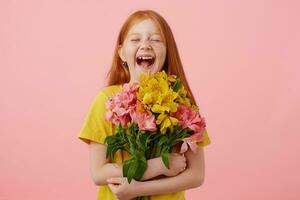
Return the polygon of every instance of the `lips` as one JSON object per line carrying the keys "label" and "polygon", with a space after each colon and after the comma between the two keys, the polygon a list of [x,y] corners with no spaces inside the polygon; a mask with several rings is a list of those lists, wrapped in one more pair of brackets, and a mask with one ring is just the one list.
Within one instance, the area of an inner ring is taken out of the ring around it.
{"label": "lips", "polygon": [[137,65],[145,69],[149,69],[153,64],[155,60],[155,56],[154,56],[151,54],[141,54],[136,57],[136,61]]}

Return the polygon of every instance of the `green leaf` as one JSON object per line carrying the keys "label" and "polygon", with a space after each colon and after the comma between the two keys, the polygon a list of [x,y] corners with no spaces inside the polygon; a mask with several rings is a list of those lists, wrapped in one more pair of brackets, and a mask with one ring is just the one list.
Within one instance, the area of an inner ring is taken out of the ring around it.
{"label": "green leaf", "polygon": [[113,144],[109,144],[107,145],[106,158],[110,157],[113,161],[114,160],[114,156],[115,154],[119,149],[126,150],[125,147],[126,142],[120,142]]}
{"label": "green leaf", "polygon": [[112,145],[107,145],[106,156],[106,158],[110,158],[109,157],[111,158],[111,153]]}
{"label": "green leaf", "polygon": [[129,145],[131,147],[135,147],[136,146],[135,143],[135,136],[133,135],[128,135]]}
{"label": "green leaf", "polygon": [[173,86],[173,91],[177,92],[181,87],[182,84],[181,83],[179,79],[178,78]]}
{"label": "green leaf", "polygon": [[169,166],[169,153],[167,151],[163,151],[162,154],[162,158],[163,162],[168,169],[170,169]]}
{"label": "green leaf", "polygon": [[132,160],[134,161],[130,163],[130,166],[127,174],[128,182],[130,183],[132,179],[135,175],[138,167],[138,161],[135,159]]}
{"label": "green leaf", "polygon": [[138,167],[135,174],[135,180],[140,181],[144,174],[147,168],[147,160],[143,157],[140,159],[138,159]]}
{"label": "green leaf", "polygon": [[172,141],[171,145],[172,147],[178,143],[182,141],[182,139],[181,138],[177,138],[179,139],[174,139],[176,140]]}
{"label": "green leaf", "polygon": [[124,143],[120,142],[115,144],[113,149],[115,152],[123,147],[124,147]]}
{"label": "green leaf", "polygon": [[126,177],[127,177],[128,173],[128,171],[132,162],[132,159],[124,161],[122,171],[123,169],[123,176]]}
{"label": "green leaf", "polygon": [[155,133],[157,134],[150,134],[150,139],[151,141],[155,141],[162,135],[159,133]]}
{"label": "green leaf", "polygon": [[141,137],[140,139],[141,135],[141,132],[138,132],[138,134],[136,138],[136,143],[138,148],[140,149],[144,149],[144,147],[141,141]]}
{"label": "green leaf", "polygon": [[149,132],[142,134],[141,138],[141,142],[145,150],[146,148],[147,150],[148,144],[150,141],[149,137],[150,138],[151,137],[151,133],[147,133]]}
{"label": "green leaf", "polygon": [[130,153],[133,157],[136,156],[137,152],[136,147],[135,149],[133,145],[131,145],[129,151]]}
{"label": "green leaf", "polygon": [[116,140],[116,137],[114,136],[107,136],[105,139],[105,143],[109,144],[113,144]]}
{"label": "green leaf", "polygon": [[163,144],[168,141],[168,138],[164,135],[159,139],[158,146],[164,145]]}

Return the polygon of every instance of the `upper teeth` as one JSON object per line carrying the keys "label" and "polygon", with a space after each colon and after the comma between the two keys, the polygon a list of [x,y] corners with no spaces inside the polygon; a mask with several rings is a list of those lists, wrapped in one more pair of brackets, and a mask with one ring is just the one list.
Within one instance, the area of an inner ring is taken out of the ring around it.
{"label": "upper teeth", "polygon": [[137,58],[142,59],[152,59],[154,57],[148,56],[140,56]]}

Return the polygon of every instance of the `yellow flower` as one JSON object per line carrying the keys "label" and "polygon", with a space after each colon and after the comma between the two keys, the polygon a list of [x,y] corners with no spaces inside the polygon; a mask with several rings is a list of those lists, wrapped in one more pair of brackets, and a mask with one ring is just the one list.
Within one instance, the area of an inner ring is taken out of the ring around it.
{"label": "yellow flower", "polygon": [[181,87],[178,91],[178,100],[177,98],[178,103],[183,104],[189,107],[191,107],[191,103],[189,98],[187,96],[187,91],[182,84]]}
{"label": "yellow flower", "polygon": [[[176,112],[178,107],[178,103],[180,103],[180,101],[184,101],[184,99],[180,99],[179,92],[174,92],[171,86],[171,82],[176,82],[176,75],[167,75],[164,70],[153,74],[148,73],[147,75],[141,74],[140,78],[139,89],[137,93],[137,97],[144,107],[148,112],[156,113],[160,114],[157,119],[159,125],[160,123],[162,131],[166,131],[167,128],[174,125],[178,121],[174,118],[169,116],[170,112]],[[184,91],[181,91],[181,92],[184,97]]]}
{"label": "yellow flower", "polygon": [[155,113],[163,113],[165,111],[169,111],[169,107],[165,106],[162,106],[158,104],[154,104],[151,108],[151,112],[152,111]]}
{"label": "yellow flower", "polygon": [[160,128],[160,132],[163,134],[165,134],[168,127],[174,126],[174,125],[178,124],[178,120],[176,118],[169,116],[164,113],[161,113],[158,117],[156,121],[156,124],[161,125]]}
{"label": "yellow flower", "polygon": [[176,80],[176,75],[169,75],[168,77],[168,81],[173,82],[177,81]]}
{"label": "yellow flower", "polygon": [[151,93],[145,93],[144,98],[143,96],[143,101],[142,102],[146,104],[148,104],[152,102],[152,98]]}
{"label": "yellow flower", "polygon": [[192,105],[190,100],[187,96],[187,91],[181,83],[179,90],[176,93],[173,89],[173,85],[177,82],[177,77],[174,75],[167,75],[164,70],[151,75],[150,70],[147,75],[142,73],[140,77],[139,89],[137,93],[137,97],[140,103],[139,106],[139,110],[142,110],[150,115],[154,115],[155,112],[156,120],[156,124],[160,126],[160,131],[165,134],[167,128],[171,128],[179,122],[176,118],[170,116],[170,112],[176,112],[179,104],[183,104],[196,110],[198,108],[194,105]]}
{"label": "yellow flower", "polygon": [[[174,92],[170,86],[169,88],[169,83],[167,74],[163,71],[162,72],[158,72],[154,75],[150,74],[147,76],[141,73],[139,88],[137,95],[138,100],[142,102],[148,110],[150,107],[153,112],[160,113],[164,111],[173,112],[177,110],[178,104],[175,99],[178,98],[178,93]],[[174,78],[170,77],[171,81]]]}
{"label": "yellow flower", "polygon": [[191,107],[194,111],[199,112],[200,112],[200,110],[198,106],[193,104]]}

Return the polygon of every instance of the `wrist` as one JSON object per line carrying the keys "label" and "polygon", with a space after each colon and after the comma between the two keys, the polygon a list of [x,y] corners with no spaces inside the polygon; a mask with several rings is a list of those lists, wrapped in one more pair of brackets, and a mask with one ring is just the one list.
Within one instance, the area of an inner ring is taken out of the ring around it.
{"label": "wrist", "polygon": [[151,167],[151,168],[155,169],[155,176],[164,175],[164,174],[166,170],[162,161],[162,158],[160,157],[155,157],[157,158],[150,159],[151,165],[150,163]]}
{"label": "wrist", "polygon": [[141,196],[144,196],[144,192],[145,184],[148,182],[146,181],[137,181],[136,184],[135,183],[133,190],[134,188],[133,195],[132,193],[131,197],[134,198]]}
{"label": "wrist", "polygon": [[157,167],[159,171],[159,174],[157,175],[165,175],[167,169],[164,164],[162,160],[162,157],[161,156],[159,157],[154,158],[156,159],[156,161]]}

